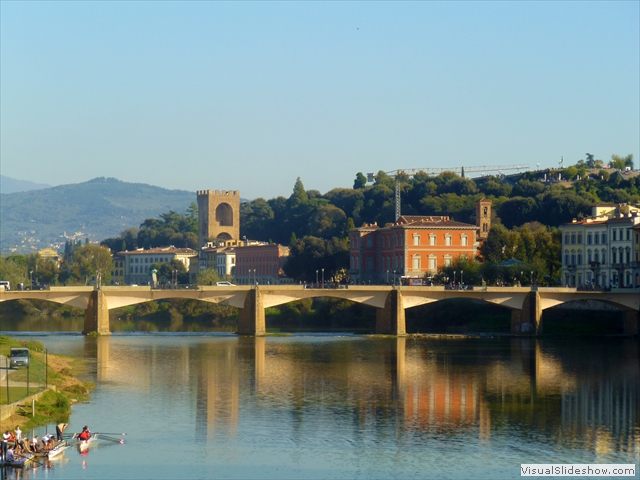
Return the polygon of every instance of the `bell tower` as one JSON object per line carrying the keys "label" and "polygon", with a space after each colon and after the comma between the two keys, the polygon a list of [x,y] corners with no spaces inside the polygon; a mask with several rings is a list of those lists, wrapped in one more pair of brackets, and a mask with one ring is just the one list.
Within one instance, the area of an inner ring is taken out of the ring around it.
{"label": "bell tower", "polygon": [[198,216],[198,240],[200,248],[206,246],[207,242],[212,242],[238,240],[240,233],[240,195],[239,191],[222,191],[202,190],[197,192]]}
{"label": "bell tower", "polygon": [[478,233],[477,238],[482,241],[488,237],[489,231],[491,227],[491,208],[492,204],[491,200],[487,200],[485,197],[476,202],[476,224],[478,228]]}

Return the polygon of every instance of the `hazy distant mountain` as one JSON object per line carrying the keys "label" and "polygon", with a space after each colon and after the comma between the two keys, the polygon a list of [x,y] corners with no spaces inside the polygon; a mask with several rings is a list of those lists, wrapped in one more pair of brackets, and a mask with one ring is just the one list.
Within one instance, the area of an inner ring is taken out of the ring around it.
{"label": "hazy distant mountain", "polygon": [[184,213],[189,205],[197,200],[195,191],[170,190],[145,184],[126,183],[116,179],[101,177],[84,183],[65,185],[37,190],[0,195],[0,252],[5,253],[12,251],[25,252],[36,251],[49,246],[63,246],[67,238],[88,238],[92,241],[100,241],[106,238],[119,236],[122,231],[131,227],[138,227],[146,218],[157,218],[162,213],[173,211]]}
{"label": "hazy distant mountain", "polygon": [[51,187],[51,185],[44,184],[40,184],[24,180],[20,180],[0,175],[0,194],[8,194],[42,189]]}

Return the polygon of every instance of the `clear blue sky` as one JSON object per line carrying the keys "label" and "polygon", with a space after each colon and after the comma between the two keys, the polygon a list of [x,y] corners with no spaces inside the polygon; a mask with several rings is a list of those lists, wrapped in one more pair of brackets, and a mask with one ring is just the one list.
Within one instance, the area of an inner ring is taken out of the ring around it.
{"label": "clear blue sky", "polygon": [[16,2],[0,1],[1,173],[10,177],[55,185],[82,182],[101,175],[181,190],[238,189],[244,198],[289,196],[298,176],[307,188],[326,192],[335,187],[352,187],[356,173],[418,168],[524,164],[554,167],[562,155],[569,165],[591,153],[607,162],[613,154],[633,154],[637,169],[640,165],[640,10],[638,1],[540,2],[203,2]]}

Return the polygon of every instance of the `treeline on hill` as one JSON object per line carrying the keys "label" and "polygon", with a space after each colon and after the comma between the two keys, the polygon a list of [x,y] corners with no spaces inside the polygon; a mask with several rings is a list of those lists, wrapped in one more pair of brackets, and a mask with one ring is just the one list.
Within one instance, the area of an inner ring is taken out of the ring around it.
{"label": "treeline on hill", "polygon": [[[448,172],[435,176],[419,173],[410,177],[399,173],[394,179],[380,170],[370,186],[362,173],[357,174],[352,188],[337,188],[323,194],[315,190],[305,190],[301,179],[296,180],[290,197],[258,198],[241,205],[241,235],[254,240],[268,241],[290,246],[290,256],[284,272],[296,281],[314,282],[317,270],[324,269],[326,279],[345,280],[349,263],[348,229],[367,223],[388,224],[395,220],[395,185],[400,184],[403,215],[448,215],[458,221],[475,224],[475,202],[483,197],[493,201],[492,230],[481,251],[483,262],[461,260],[440,272],[437,281],[451,281],[454,270],[464,270],[464,282],[468,284],[499,281],[527,283],[533,281],[553,284],[559,282],[561,241],[558,227],[562,224],[589,215],[593,205],[600,202],[640,204],[640,175],[621,173],[628,167],[633,168],[633,156],[613,156],[608,165],[587,153],[587,159],[567,168],[522,173],[513,184],[510,177],[492,176],[470,179]],[[158,219],[147,219],[139,227],[126,230],[118,237],[105,239],[100,244],[113,252],[171,245],[197,249],[197,205],[193,202],[184,214],[173,212],[160,214]],[[319,322],[325,313],[337,314],[344,311],[348,302],[333,301],[325,304],[315,302],[272,310],[285,324],[291,324],[298,315],[313,317]],[[90,255],[84,255],[89,258],[70,256],[63,272],[51,272],[49,283],[87,282],[100,268],[88,266]],[[161,318],[170,325],[179,323],[173,310],[194,310],[184,318],[203,318],[213,313],[217,323],[230,312],[196,312],[197,308],[185,307],[174,302],[147,314]],[[24,260],[7,257],[0,264],[0,279],[6,270],[9,262],[17,264],[25,279],[38,259]],[[508,271],[496,268],[496,264],[512,258],[521,262]],[[212,272],[203,272],[199,282],[209,284],[217,278]],[[41,279],[49,266],[38,264],[38,274]],[[370,313],[358,312],[355,317],[371,321]],[[128,313],[144,314],[147,307],[140,306]],[[101,283],[108,284],[108,274],[103,274]]]}

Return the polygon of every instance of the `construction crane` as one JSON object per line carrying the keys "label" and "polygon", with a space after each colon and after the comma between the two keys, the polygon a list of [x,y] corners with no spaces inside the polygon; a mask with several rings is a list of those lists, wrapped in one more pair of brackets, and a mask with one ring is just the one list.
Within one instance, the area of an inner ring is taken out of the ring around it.
{"label": "construction crane", "polygon": [[[422,168],[400,169],[384,173],[395,180],[395,207],[396,221],[401,217],[401,210],[400,185],[398,181],[398,177],[409,177],[414,176],[419,173],[423,173],[429,175],[438,175],[445,172],[452,172],[460,175],[464,178],[466,173],[480,173],[497,172],[500,174],[505,171],[519,170],[528,170],[530,165],[523,165],[488,166],[468,167],[438,168]],[[373,173],[367,173],[367,182],[373,182],[377,175]]]}

